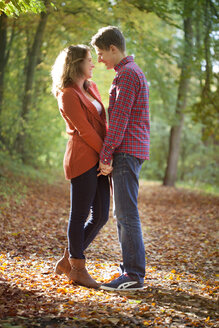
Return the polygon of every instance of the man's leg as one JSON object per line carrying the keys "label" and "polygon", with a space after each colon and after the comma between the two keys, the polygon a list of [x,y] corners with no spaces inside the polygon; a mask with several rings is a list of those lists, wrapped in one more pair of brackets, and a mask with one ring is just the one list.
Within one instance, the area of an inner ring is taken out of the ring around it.
{"label": "man's leg", "polygon": [[[118,234],[122,252],[124,273],[128,274],[128,277],[136,281],[141,285],[144,281],[145,271],[145,250],[142,236],[141,225],[137,205],[137,201],[139,185],[138,179],[142,163],[142,161],[126,153],[119,153],[114,155],[113,170],[114,201],[114,214],[117,220]],[[131,281],[129,286],[128,280],[122,288],[123,290],[127,286],[132,289]],[[133,283],[133,290],[135,286]]]}

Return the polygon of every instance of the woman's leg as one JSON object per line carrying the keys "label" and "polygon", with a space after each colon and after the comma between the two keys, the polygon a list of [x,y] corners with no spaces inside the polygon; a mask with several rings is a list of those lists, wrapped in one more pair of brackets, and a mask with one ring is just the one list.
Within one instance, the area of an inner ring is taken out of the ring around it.
{"label": "woman's leg", "polygon": [[85,258],[83,253],[84,247],[84,226],[95,197],[97,188],[97,164],[92,169],[75,178],[71,179],[71,208],[68,226],[68,233],[69,254],[70,258],[83,259]]}
{"label": "woman's leg", "polygon": [[102,176],[97,177],[97,187],[95,197],[93,203],[91,207],[91,212],[90,217],[86,223],[85,225],[84,234],[84,248],[85,250],[94,239],[100,230],[105,224],[107,221],[109,216],[110,194],[109,181],[107,176],[100,175]]}

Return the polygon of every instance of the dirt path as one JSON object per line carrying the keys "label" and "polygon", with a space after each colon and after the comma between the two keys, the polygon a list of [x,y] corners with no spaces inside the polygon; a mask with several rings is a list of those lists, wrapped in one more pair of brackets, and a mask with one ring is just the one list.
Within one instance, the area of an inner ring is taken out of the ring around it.
{"label": "dirt path", "polygon": [[[54,263],[61,255],[66,244],[66,233],[69,208],[68,182],[55,185],[35,184],[28,182],[27,197],[18,203],[11,202],[9,207],[1,206],[0,229],[1,233],[0,244],[0,327],[6,328],[15,326],[24,327],[167,327],[217,327],[217,303],[216,262],[217,258],[216,247],[216,221],[219,211],[219,198],[202,194],[144,183],[140,185],[139,206],[146,249],[147,266],[144,291],[134,293],[96,291],[78,286],[70,285],[64,277],[53,274]],[[90,274],[99,281],[106,281],[116,274],[121,257],[116,232],[116,225],[111,212],[109,221],[87,251],[86,255]]]}

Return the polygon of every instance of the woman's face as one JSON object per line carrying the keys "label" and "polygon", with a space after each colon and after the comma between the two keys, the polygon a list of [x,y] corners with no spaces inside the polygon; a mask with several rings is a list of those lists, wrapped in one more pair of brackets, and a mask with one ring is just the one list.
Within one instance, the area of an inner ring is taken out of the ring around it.
{"label": "woman's face", "polygon": [[92,77],[92,72],[94,67],[95,67],[92,61],[92,57],[90,51],[88,51],[87,56],[84,61],[83,64],[83,70],[85,79],[88,79]]}

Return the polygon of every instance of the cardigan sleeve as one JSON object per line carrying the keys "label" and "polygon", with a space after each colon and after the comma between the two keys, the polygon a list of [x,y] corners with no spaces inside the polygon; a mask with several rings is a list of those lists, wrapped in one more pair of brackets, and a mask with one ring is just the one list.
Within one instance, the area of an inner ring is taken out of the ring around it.
{"label": "cardigan sleeve", "polygon": [[60,110],[64,116],[68,116],[67,117],[78,132],[78,133],[83,140],[98,153],[100,153],[103,143],[101,138],[93,127],[89,122],[82,107],[78,96],[74,92],[73,90],[66,90],[61,93],[60,98],[60,105],[59,103]]}

